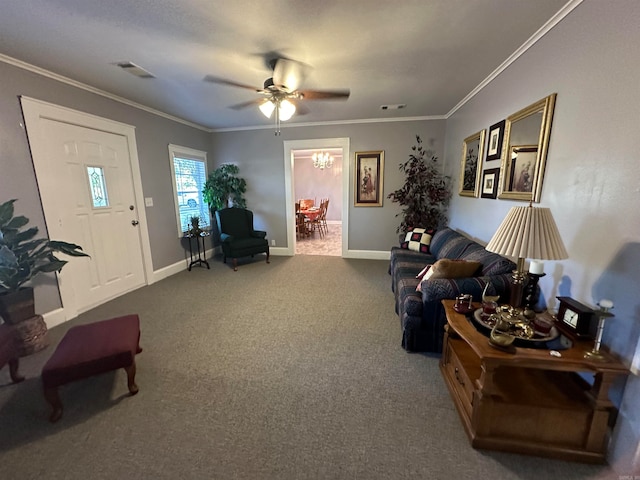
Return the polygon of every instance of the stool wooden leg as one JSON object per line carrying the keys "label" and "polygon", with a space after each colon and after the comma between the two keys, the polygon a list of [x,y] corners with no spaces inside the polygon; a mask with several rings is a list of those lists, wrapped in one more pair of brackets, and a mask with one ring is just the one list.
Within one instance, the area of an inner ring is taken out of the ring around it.
{"label": "stool wooden leg", "polygon": [[11,359],[9,362],[9,366],[10,376],[13,382],[16,383],[22,382],[26,378],[18,373],[19,361],[18,359]]}
{"label": "stool wooden leg", "polygon": [[59,420],[62,416],[63,410],[62,404],[59,396],[57,387],[53,387],[51,388],[44,388],[44,394],[45,398],[53,408],[52,412],[49,418],[50,422],[55,422]]}
{"label": "stool wooden leg", "polygon": [[136,368],[135,362],[133,362],[131,366],[124,367],[127,374],[128,386],[131,395],[137,394],[139,390],[135,382]]}

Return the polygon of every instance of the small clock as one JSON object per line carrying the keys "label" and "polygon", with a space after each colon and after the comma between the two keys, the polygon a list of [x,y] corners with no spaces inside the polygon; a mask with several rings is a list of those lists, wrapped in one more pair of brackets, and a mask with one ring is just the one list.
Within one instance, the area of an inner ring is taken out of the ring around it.
{"label": "small clock", "polygon": [[589,307],[569,297],[556,297],[560,302],[557,319],[561,326],[570,333],[582,338],[592,338],[592,327],[595,311]]}

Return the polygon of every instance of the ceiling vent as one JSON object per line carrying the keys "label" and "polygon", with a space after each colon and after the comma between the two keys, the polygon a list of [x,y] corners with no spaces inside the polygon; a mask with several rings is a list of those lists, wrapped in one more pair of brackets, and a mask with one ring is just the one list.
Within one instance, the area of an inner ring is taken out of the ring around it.
{"label": "ceiling vent", "polygon": [[381,105],[380,108],[382,110],[397,110],[406,108],[406,104],[394,104],[392,105]]}
{"label": "ceiling vent", "polygon": [[130,73],[141,78],[155,78],[155,76],[146,70],[139,66],[131,62],[120,62],[115,65]]}

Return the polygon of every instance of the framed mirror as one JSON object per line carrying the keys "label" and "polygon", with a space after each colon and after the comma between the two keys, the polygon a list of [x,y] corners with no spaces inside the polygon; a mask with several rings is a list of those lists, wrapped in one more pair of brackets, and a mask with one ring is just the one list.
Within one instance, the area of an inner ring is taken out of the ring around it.
{"label": "framed mirror", "polygon": [[515,113],[506,119],[504,145],[502,153],[501,164],[499,198],[538,202],[540,201],[552,121],[556,97],[555,93]]}
{"label": "framed mirror", "polygon": [[478,197],[480,190],[480,180],[482,172],[482,160],[484,155],[485,129],[468,137],[463,141],[461,170],[460,179],[460,187],[459,194],[463,196]]}

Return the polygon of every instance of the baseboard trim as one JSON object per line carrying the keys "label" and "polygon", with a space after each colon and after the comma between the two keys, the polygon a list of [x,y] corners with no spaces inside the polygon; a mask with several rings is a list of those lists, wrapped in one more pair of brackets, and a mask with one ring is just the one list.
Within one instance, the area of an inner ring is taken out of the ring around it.
{"label": "baseboard trim", "polygon": [[352,250],[348,250],[343,256],[343,258],[360,259],[383,260],[390,260],[390,251],[374,251]]}
{"label": "baseboard trim", "polygon": [[68,320],[65,313],[64,308],[60,308],[42,315],[45,323],[48,329],[50,329],[64,323]]}

